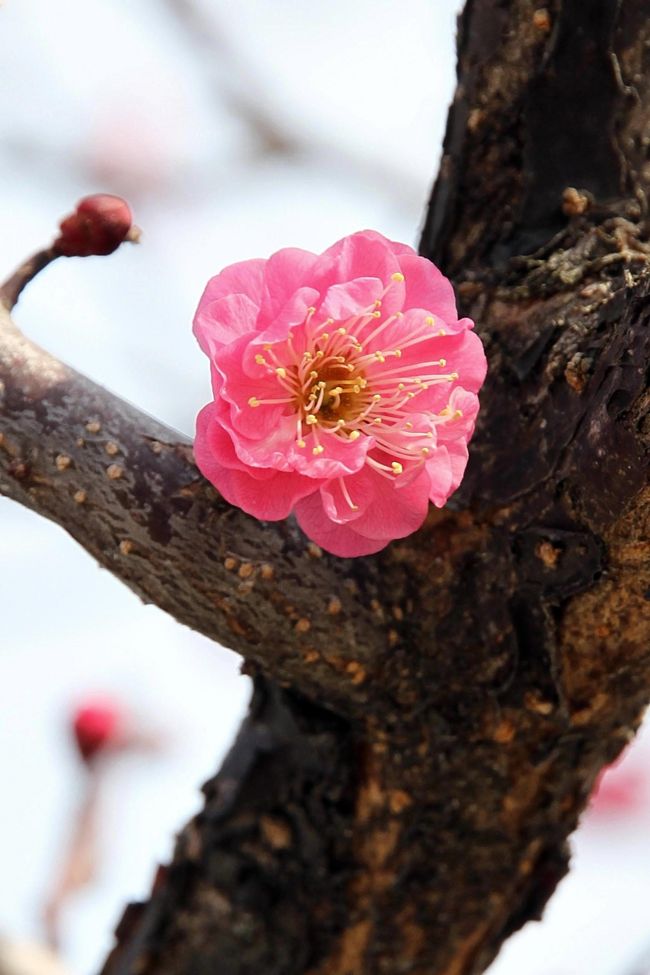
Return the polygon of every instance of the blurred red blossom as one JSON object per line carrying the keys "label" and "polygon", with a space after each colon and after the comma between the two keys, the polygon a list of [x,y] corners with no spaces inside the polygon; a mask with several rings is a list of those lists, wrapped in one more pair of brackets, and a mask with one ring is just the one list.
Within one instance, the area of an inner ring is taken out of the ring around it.
{"label": "blurred red blossom", "polygon": [[590,802],[592,812],[598,815],[618,815],[633,812],[645,804],[646,778],[641,769],[629,760],[627,751],[621,758],[601,771],[595,783]]}
{"label": "blurred red blossom", "polygon": [[80,754],[84,762],[89,763],[108,748],[119,745],[123,737],[123,716],[118,705],[111,700],[98,698],[87,702],[76,709],[73,715],[72,726],[75,741]]}

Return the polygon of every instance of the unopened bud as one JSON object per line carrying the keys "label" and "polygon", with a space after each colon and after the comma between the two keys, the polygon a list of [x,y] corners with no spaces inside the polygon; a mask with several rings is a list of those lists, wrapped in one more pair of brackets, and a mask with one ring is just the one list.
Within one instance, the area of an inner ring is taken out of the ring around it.
{"label": "unopened bud", "polygon": [[113,702],[106,700],[96,700],[78,708],[73,717],[73,730],[75,741],[82,759],[87,763],[91,761],[108,748],[117,744],[121,736],[121,715],[119,709]]}
{"label": "unopened bud", "polygon": [[126,201],[119,197],[108,194],[95,194],[79,200],[74,213],[63,219],[60,224],[60,234],[53,244],[54,248],[59,255],[83,257],[93,255],[107,255],[115,251],[125,239],[137,239],[137,235],[132,228],[132,213]]}

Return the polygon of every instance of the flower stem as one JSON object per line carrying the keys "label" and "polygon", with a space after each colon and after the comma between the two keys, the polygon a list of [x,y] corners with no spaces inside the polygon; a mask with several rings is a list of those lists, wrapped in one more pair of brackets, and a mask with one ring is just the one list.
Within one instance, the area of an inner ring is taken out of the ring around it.
{"label": "flower stem", "polygon": [[61,254],[52,245],[47,248],[40,250],[24,261],[15,271],[0,287],[0,303],[10,312],[16,304],[24,288],[48,265]]}

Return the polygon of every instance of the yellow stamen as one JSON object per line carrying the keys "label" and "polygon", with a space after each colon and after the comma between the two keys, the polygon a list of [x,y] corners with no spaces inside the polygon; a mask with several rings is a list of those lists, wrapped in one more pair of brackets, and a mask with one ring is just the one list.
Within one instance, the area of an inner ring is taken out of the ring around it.
{"label": "yellow stamen", "polygon": [[404,275],[400,272],[396,272],[391,275],[391,280],[395,282],[402,282],[405,280]]}

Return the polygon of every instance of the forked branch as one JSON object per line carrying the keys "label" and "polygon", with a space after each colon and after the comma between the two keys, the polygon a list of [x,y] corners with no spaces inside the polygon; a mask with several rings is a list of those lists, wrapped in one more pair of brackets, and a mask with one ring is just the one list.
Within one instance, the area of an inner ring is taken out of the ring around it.
{"label": "forked branch", "polygon": [[628,742],[650,697],[650,580],[648,466],[650,450],[650,280],[645,200],[650,123],[649,18],[645,0],[556,0],[544,8],[529,0],[469,0],[461,23],[458,89],[421,249],[455,277],[463,307],[479,324],[491,364],[469,471],[452,510],[432,512],[422,531],[371,559],[330,559],[307,544],[292,522],[261,525],[225,505],[197,475],[187,443],[28,343],[5,314],[0,320],[0,491],[57,521],[130,587],[189,625],[244,653],[248,664],[291,686],[284,691],[259,678],[252,713],[219,776],[206,787],[206,807],[182,834],[171,868],[160,872],[149,903],[127,912],[105,972],[119,975],[294,975],[479,975],[511,932],[539,913],[567,867],[566,844],[599,770]]}

